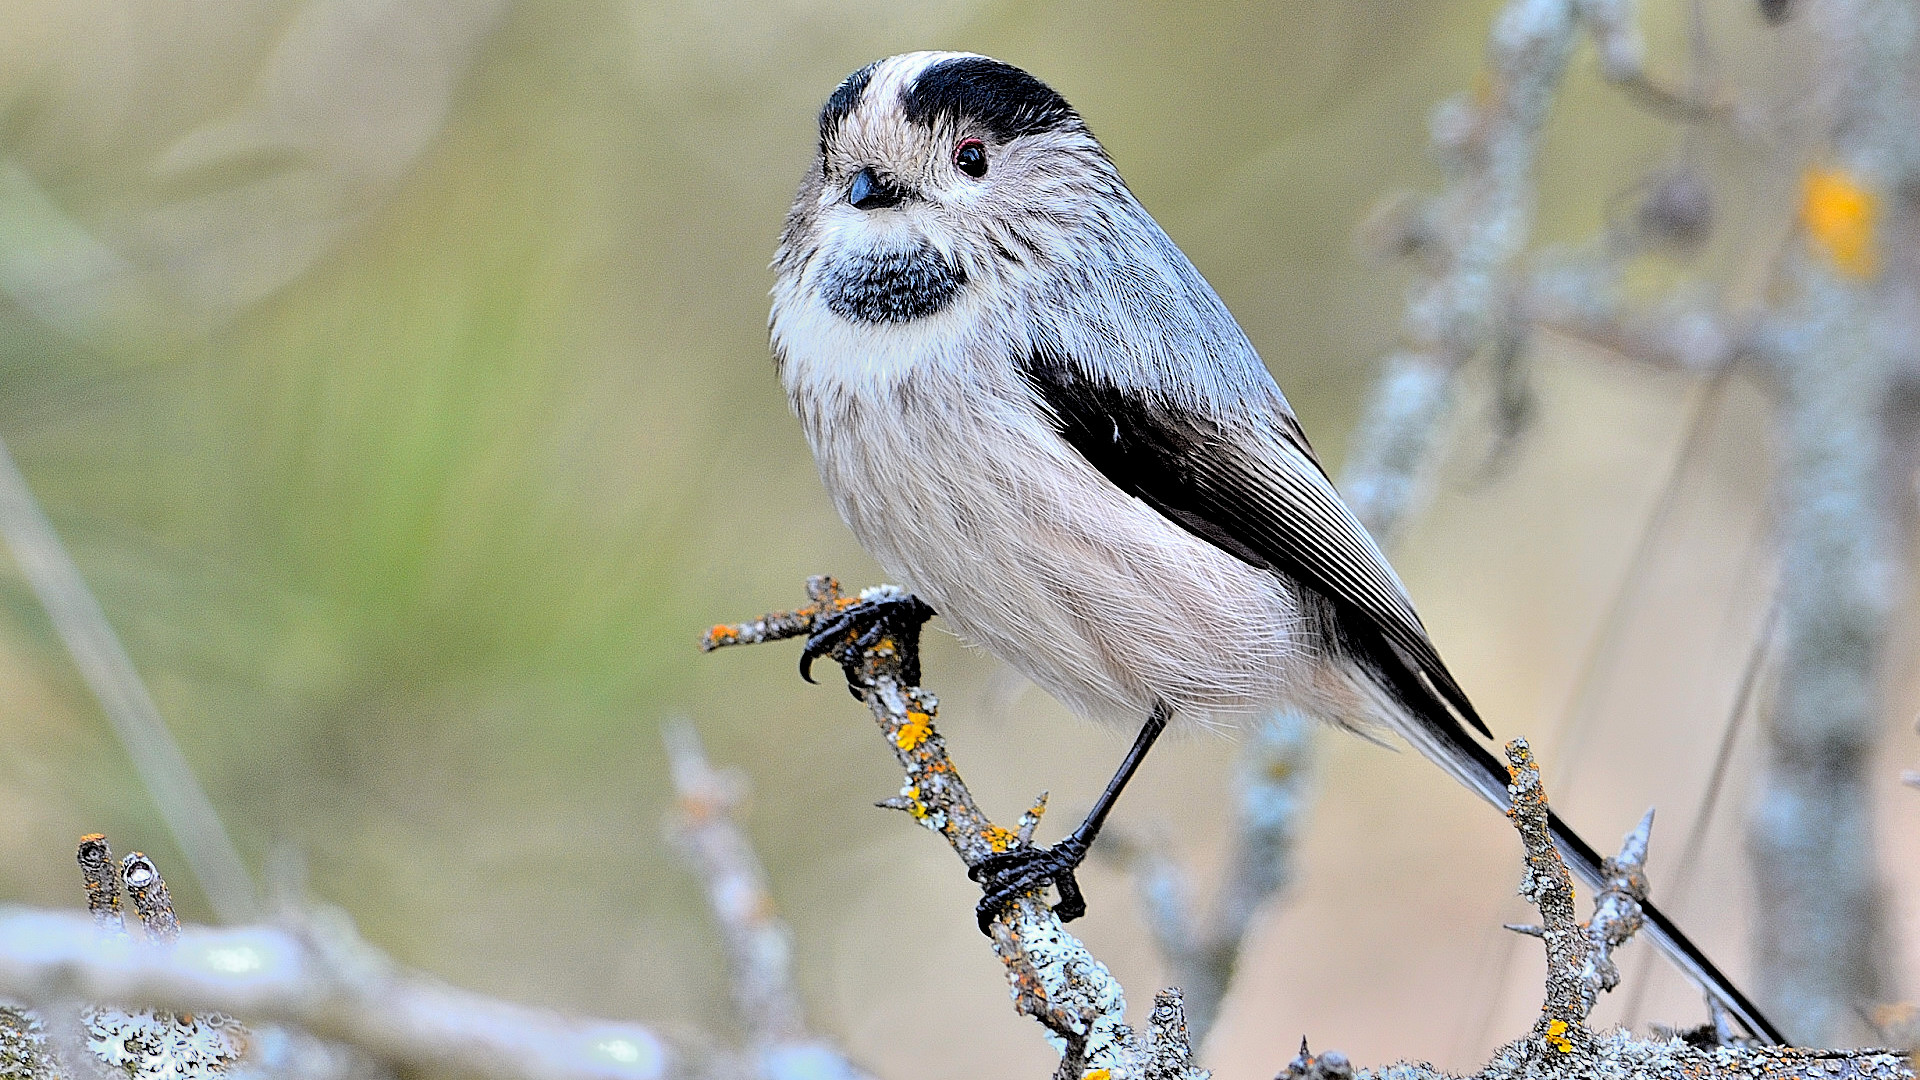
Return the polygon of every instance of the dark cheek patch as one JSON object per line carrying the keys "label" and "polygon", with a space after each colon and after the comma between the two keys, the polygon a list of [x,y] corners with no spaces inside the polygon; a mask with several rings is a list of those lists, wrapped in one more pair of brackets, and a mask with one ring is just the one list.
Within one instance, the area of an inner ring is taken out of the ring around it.
{"label": "dark cheek patch", "polygon": [[945,308],[967,281],[964,272],[949,264],[929,243],[910,250],[889,249],[844,256],[825,274],[821,288],[828,307],[836,314],[853,321],[867,323],[903,323],[935,314]]}

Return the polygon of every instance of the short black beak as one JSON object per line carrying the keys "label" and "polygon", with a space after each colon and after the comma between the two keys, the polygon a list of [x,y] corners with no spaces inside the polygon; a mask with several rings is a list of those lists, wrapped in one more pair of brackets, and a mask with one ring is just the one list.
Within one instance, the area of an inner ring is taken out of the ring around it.
{"label": "short black beak", "polygon": [[854,178],[849,191],[849,202],[857,208],[865,210],[895,206],[903,200],[903,192],[880,178],[870,166],[864,169]]}

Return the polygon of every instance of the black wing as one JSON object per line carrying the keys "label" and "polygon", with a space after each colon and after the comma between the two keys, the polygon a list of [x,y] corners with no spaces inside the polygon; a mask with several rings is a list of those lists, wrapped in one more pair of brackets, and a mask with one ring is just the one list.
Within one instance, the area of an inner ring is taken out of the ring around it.
{"label": "black wing", "polygon": [[1320,594],[1334,613],[1341,639],[1354,656],[1380,673],[1397,697],[1429,724],[1449,709],[1486,736],[1491,734],[1439,657],[1419,619],[1380,551],[1336,492],[1291,414],[1277,404],[1265,417],[1272,431],[1230,432],[1221,421],[1154,393],[1098,381],[1065,355],[1042,348],[1028,357],[1022,373],[1051,413],[1057,432],[1105,477],[1185,529],[1254,566],[1279,572]]}
{"label": "black wing", "polygon": [[[1059,352],[1042,350],[1029,357],[1022,372],[1048,410],[1060,435],[1109,480],[1194,534],[1255,566],[1282,573],[1321,595],[1334,613],[1343,647],[1381,675],[1417,721],[1408,740],[1457,778],[1498,805],[1505,805],[1506,768],[1456,721],[1456,715],[1486,736],[1487,729],[1445,667],[1382,554],[1334,490],[1293,417],[1279,402],[1229,424],[1165,396],[1100,382]],[[1697,983],[1736,1014],[1754,1035],[1778,1045],[1787,1041],[1739,989],[1656,906],[1643,901],[1650,937]],[[1595,889],[1607,879],[1600,855],[1551,812],[1552,834],[1571,868]]]}

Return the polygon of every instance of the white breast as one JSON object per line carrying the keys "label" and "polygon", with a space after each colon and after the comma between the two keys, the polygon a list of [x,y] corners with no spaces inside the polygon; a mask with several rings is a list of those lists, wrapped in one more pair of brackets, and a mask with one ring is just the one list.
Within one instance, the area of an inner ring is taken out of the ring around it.
{"label": "white breast", "polygon": [[963,638],[987,647],[1083,714],[1136,724],[1157,700],[1190,717],[1227,719],[1273,704],[1296,678],[1298,614],[1279,581],[1188,533],[1108,482],[1056,434],[1007,358],[1008,342],[986,343],[960,326],[858,328],[839,320],[833,333],[789,334],[783,373],[828,488],[857,539],[902,583],[926,599]]}

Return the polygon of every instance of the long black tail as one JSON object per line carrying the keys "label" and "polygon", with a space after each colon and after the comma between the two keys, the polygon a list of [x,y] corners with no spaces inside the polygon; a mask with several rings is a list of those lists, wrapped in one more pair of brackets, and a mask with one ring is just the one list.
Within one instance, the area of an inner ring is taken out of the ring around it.
{"label": "long black tail", "polygon": [[[1503,811],[1510,806],[1507,769],[1457,719],[1429,697],[1432,709],[1407,717],[1400,733],[1427,757]],[[1789,1044],[1784,1035],[1665,914],[1650,902],[1642,902],[1646,923],[1642,930],[1676,966],[1737,1019],[1756,1038],[1777,1046]],[[1556,814],[1549,813],[1550,825],[1555,842],[1571,872],[1596,892],[1605,886],[1601,856]],[[1402,701],[1414,695],[1400,694]]]}

